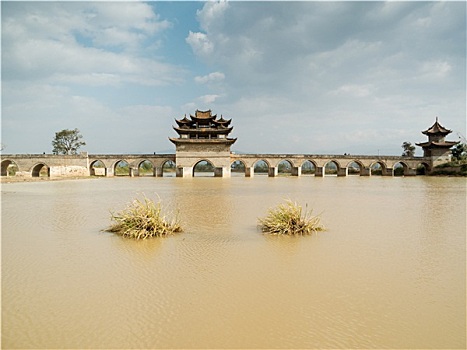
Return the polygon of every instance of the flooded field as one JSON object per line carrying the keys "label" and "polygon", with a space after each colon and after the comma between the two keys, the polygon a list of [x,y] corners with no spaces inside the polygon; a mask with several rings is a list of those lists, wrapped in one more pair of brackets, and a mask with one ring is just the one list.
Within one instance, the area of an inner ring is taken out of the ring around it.
{"label": "flooded field", "polygon": [[[257,177],[251,178],[236,177],[228,178],[106,178],[2,184],[2,348],[60,348],[363,348],[466,348],[466,180],[461,178],[403,177]],[[134,242],[103,231],[110,223],[110,210],[116,211],[143,194],[179,211],[185,232],[166,238]],[[263,235],[257,227],[257,219],[285,199],[291,199],[321,215],[326,232],[304,237],[280,237]]]}

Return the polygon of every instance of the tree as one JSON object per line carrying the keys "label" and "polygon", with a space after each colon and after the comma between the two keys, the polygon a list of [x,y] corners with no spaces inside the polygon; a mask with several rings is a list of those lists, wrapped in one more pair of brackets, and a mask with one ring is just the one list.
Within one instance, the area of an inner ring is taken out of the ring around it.
{"label": "tree", "polygon": [[467,144],[463,143],[459,143],[453,148],[451,150],[452,155],[454,159],[460,161],[467,158]]}
{"label": "tree", "polygon": [[55,137],[52,142],[53,148],[53,154],[77,154],[78,149],[82,146],[86,145],[85,141],[81,141],[82,137],[79,130],[76,128],[72,130],[65,129],[61,131],[55,133]]}
{"label": "tree", "polygon": [[408,143],[407,141],[403,143],[401,147],[402,147],[404,151],[403,150],[402,156],[407,157],[413,157],[415,154],[415,146],[413,146],[409,141]]}

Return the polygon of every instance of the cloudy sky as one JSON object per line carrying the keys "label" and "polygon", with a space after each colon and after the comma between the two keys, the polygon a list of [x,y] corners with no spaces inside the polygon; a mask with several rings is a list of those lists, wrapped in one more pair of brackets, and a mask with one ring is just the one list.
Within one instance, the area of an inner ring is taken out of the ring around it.
{"label": "cloudy sky", "polygon": [[177,136],[173,129],[174,119],[208,109],[225,118],[232,118],[233,132],[230,136],[239,138],[232,148],[236,152],[267,153],[377,154],[400,155],[404,140],[414,143],[427,140],[420,132],[431,126],[438,115],[441,124],[455,131],[448,139],[458,140],[457,132],[466,134],[466,6],[465,2],[210,2],[1,2],[2,53],[2,142],[5,146],[4,153],[51,153],[51,140],[58,130],[79,128],[87,144],[83,149],[91,153],[145,153],[174,151],[175,147],[167,138]]}

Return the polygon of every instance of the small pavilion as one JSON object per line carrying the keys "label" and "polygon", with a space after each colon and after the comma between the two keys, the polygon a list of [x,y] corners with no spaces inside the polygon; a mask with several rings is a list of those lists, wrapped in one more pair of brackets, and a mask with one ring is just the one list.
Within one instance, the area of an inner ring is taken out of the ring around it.
{"label": "small pavilion", "polygon": [[446,141],[445,137],[453,131],[448,129],[447,129],[441,125],[438,121],[438,117],[436,117],[436,121],[431,127],[424,131],[422,131],[423,134],[428,136],[428,142],[416,143],[416,145],[422,147],[424,153],[423,157],[430,157],[432,160],[432,165],[433,167],[440,164],[445,163],[450,161],[452,155],[450,149],[454,146],[460,142],[454,141]]}
{"label": "small pavilion", "polygon": [[168,139],[176,145],[176,162],[177,166],[176,173],[176,177],[188,177],[193,176],[193,168],[200,161],[209,159],[212,163],[215,169],[214,176],[225,177],[230,177],[230,147],[237,139],[228,137],[233,128],[230,125],[231,119],[226,120],[222,116],[218,119],[217,115],[213,115],[211,110],[204,111],[196,110],[195,115],[191,115],[188,119],[185,114],[184,119],[175,119],[177,126],[173,127],[180,137]]}

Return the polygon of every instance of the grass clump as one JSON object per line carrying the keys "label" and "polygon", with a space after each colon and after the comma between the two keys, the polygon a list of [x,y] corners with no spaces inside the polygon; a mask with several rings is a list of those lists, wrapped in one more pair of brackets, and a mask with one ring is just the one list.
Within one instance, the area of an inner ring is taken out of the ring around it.
{"label": "grass clump", "polygon": [[320,216],[311,216],[311,212],[306,209],[303,213],[302,207],[295,202],[288,200],[285,203],[280,205],[276,208],[269,210],[268,215],[264,218],[260,218],[259,221],[261,228],[263,232],[275,235],[308,235],[318,231],[323,231],[325,230],[324,226],[320,224]]}
{"label": "grass clump", "polygon": [[117,213],[111,213],[111,218],[114,223],[104,231],[115,233],[127,238],[142,239],[164,236],[183,231],[176,214],[173,219],[168,220],[162,212],[162,207],[160,201],[156,203],[145,197],[143,201],[136,199],[129,203],[125,209]]}

